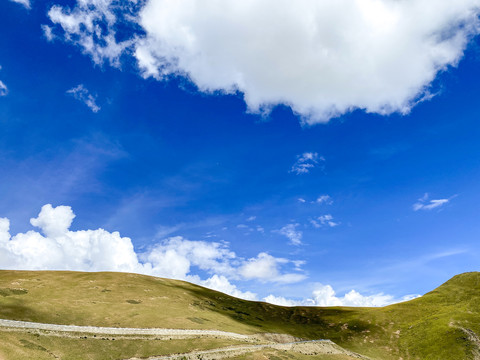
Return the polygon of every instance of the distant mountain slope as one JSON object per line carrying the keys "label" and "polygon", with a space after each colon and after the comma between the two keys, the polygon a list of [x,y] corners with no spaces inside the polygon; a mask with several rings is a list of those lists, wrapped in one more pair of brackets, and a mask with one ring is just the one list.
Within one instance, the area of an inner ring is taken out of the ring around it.
{"label": "distant mountain slope", "polygon": [[376,359],[437,359],[441,360],[480,359],[477,334],[480,334],[480,273],[468,273],[456,276],[438,288],[418,299],[382,308],[308,307],[287,308],[259,302],[252,302],[234,298],[224,294],[185,282],[124,273],[107,273],[0,271],[0,318],[48,323],[119,327],[151,327],[193,329],[215,329],[246,334],[264,333],[283,333],[306,339],[330,339],[343,347]]}

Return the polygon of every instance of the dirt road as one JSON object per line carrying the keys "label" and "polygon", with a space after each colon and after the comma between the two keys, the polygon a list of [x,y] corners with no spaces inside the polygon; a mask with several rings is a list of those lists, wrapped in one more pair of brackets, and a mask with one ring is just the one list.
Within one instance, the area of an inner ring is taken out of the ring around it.
{"label": "dirt road", "polygon": [[[185,360],[192,359],[217,360],[267,349],[290,351],[311,355],[322,354],[343,354],[355,359],[369,359],[360,355],[344,349],[329,340],[297,341],[298,339],[286,334],[266,334],[246,335],[230,332],[214,330],[170,329],[160,328],[121,328],[86,326],[66,325],[48,324],[31,322],[0,319],[0,328],[6,330],[29,331],[35,330],[58,336],[70,337],[73,333],[118,336],[158,336],[168,340],[174,338],[199,337],[219,337],[243,341],[254,345],[241,345],[193,352],[181,354],[172,354],[164,356],[148,358],[154,360],[180,359]],[[128,360],[137,360],[135,357]]]}
{"label": "dirt road", "polygon": [[[340,354],[349,356],[353,359],[369,360],[368,358],[341,348],[329,340],[319,340],[315,341],[296,342],[285,344],[270,344],[256,345],[234,346],[209,350],[195,351],[189,353],[177,354],[148,358],[148,360],[174,360],[178,359],[185,360],[196,360],[200,359],[205,360],[218,360],[227,358],[240,356],[245,354],[267,349],[290,351],[300,353],[307,355],[317,355],[321,354],[340,355]],[[131,358],[130,360],[143,360],[136,358]]]}
{"label": "dirt road", "polygon": [[70,332],[94,334],[107,335],[141,335],[164,336],[198,336],[221,337],[238,340],[250,340],[251,336],[215,330],[198,330],[176,329],[154,328],[123,328],[103,327],[85,326],[67,325],[47,324],[21,321],[7,320],[0,319],[0,327],[21,329],[30,330],[39,330],[59,332]]}

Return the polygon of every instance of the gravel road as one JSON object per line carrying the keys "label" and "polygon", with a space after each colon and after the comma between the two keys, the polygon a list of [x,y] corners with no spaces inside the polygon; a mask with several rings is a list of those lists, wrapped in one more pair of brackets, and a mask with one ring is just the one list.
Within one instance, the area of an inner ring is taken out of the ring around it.
{"label": "gravel road", "polygon": [[229,332],[214,330],[198,330],[176,329],[154,328],[123,328],[103,327],[85,326],[67,325],[47,324],[31,322],[8,320],[0,319],[0,327],[12,328],[30,330],[39,330],[59,332],[71,332],[106,335],[142,335],[165,336],[199,336],[222,337],[241,340],[251,340],[250,336]]}
{"label": "gravel road", "polygon": [[[149,360],[199,359],[210,360],[217,360],[237,356],[244,354],[258,351],[269,348],[279,350],[284,350],[313,355],[318,354],[343,354],[360,359],[369,359],[358,354],[353,353],[338,346],[330,340],[298,341],[294,337],[284,334],[268,334],[246,335],[230,332],[214,330],[170,329],[160,328],[122,328],[68,325],[47,324],[31,322],[0,319],[0,328],[22,330],[28,331],[33,330],[38,330],[59,333],[77,333],[122,336],[142,336],[183,337],[199,336],[220,337],[249,342],[268,341],[269,344],[243,345],[179,354],[173,354],[165,356],[155,357],[150,357]],[[128,360],[137,360],[135,357]]]}
{"label": "gravel road", "polygon": [[[340,354],[347,355],[354,359],[370,360],[368,358],[341,348],[329,340],[318,340],[314,341],[295,342],[284,344],[246,345],[228,347],[209,350],[196,351],[180,354],[174,354],[163,356],[153,357],[149,357],[148,360],[174,360],[178,359],[185,360],[196,360],[200,359],[205,360],[218,360],[226,358],[235,357],[265,349],[271,349],[287,351],[291,351],[308,355],[330,354],[331,355]],[[130,360],[143,360],[136,358],[131,358]]]}

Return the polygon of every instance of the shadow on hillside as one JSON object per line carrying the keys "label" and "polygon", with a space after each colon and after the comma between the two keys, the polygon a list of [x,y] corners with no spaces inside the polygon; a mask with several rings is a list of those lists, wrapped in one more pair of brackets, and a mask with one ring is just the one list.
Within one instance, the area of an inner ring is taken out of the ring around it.
{"label": "shadow on hillside", "polygon": [[[256,331],[289,334],[293,336],[310,339],[338,338],[371,329],[371,325],[365,321],[359,320],[358,315],[363,311],[359,308],[331,307],[327,308],[319,307],[284,307],[263,302],[242,300],[216,291],[200,287],[193,287],[188,284],[183,285],[175,284],[176,289],[181,288],[198,300],[191,304],[201,310],[206,310],[222,314],[241,324],[252,326]],[[352,326],[346,330],[344,323],[349,320]]]}
{"label": "shadow on hillside", "polygon": [[36,322],[46,317],[41,313],[36,311],[29,307],[24,305],[22,300],[16,299],[12,299],[8,304],[0,303],[0,318],[10,320],[29,321]]}

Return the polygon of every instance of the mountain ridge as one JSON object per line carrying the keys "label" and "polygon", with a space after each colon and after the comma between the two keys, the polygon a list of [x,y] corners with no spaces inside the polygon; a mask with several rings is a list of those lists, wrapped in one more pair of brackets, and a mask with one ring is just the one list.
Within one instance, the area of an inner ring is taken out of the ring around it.
{"label": "mountain ridge", "polygon": [[251,335],[258,333],[279,333],[305,339],[329,339],[347,349],[374,359],[478,359],[478,336],[480,328],[480,272],[471,272],[457,275],[420,298],[379,308],[325,307],[284,307],[261,302],[243,300],[212,290],[182,281],[158,278],[137,274],[106,272],[94,273],[59,271],[13,271],[1,270],[0,275],[0,318],[58,324],[124,327],[156,327],[198,329],[213,329]]}

